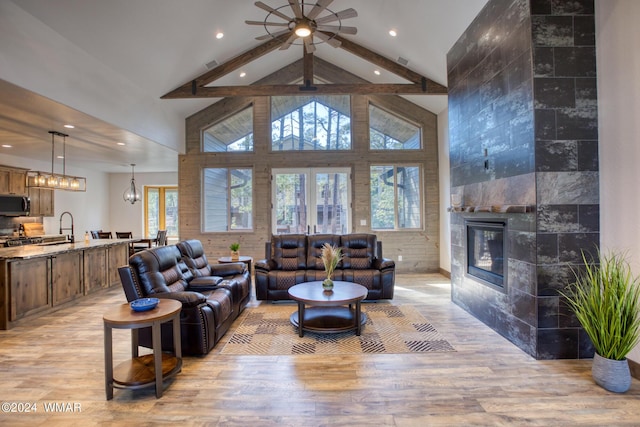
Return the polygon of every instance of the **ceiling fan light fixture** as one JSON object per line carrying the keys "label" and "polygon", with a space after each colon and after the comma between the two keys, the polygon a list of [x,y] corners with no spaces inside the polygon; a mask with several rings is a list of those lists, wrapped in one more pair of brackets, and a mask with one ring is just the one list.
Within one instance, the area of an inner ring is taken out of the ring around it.
{"label": "ceiling fan light fixture", "polygon": [[299,37],[303,38],[307,37],[312,34],[310,33],[312,32],[310,26],[306,23],[304,22],[300,22],[302,23],[298,23],[295,27],[295,34]]}

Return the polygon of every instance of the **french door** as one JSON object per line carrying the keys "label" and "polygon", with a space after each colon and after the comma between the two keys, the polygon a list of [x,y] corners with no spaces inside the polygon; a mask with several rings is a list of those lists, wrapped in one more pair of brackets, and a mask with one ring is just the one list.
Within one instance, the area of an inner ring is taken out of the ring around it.
{"label": "french door", "polygon": [[272,174],[272,234],[311,234],[320,233],[343,234],[349,233],[351,229],[351,168],[306,168],[302,169],[273,169]]}

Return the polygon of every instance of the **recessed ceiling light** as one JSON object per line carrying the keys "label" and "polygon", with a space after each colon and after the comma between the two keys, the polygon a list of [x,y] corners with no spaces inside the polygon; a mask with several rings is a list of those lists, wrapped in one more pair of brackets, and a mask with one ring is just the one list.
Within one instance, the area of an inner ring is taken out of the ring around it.
{"label": "recessed ceiling light", "polygon": [[12,148],[12,145],[6,144],[2,144],[2,147],[5,148]]}
{"label": "recessed ceiling light", "polygon": [[379,75],[377,76],[381,75],[381,72],[379,70],[374,70],[374,74]]}
{"label": "recessed ceiling light", "polygon": [[117,142],[117,145],[121,146],[125,146],[126,144],[123,142]]}
{"label": "recessed ceiling light", "polygon": [[224,37],[224,33],[223,32],[219,32],[216,34],[216,38],[218,39],[222,39]]}
{"label": "recessed ceiling light", "polygon": [[390,31],[389,29],[389,35],[393,37],[396,37],[397,36],[397,32],[395,30],[391,29]]}
{"label": "recessed ceiling light", "polygon": [[70,124],[65,124],[64,127],[67,128],[71,129],[75,128],[75,126]]}
{"label": "recessed ceiling light", "polygon": [[242,78],[246,76],[246,72],[241,72],[239,76]]}

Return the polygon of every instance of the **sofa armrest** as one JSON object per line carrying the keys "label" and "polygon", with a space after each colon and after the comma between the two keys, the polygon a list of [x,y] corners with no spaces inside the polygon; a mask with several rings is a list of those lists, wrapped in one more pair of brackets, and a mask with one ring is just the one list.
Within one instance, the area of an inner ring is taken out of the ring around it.
{"label": "sofa armrest", "polygon": [[271,262],[272,261],[265,259],[263,259],[256,262],[254,268],[257,270],[268,272],[275,268],[275,263]]}
{"label": "sofa armrest", "polygon": [[380,270],[392,269],[395,268],[395,263],[393,260],[386,258],[376,258],[375,260],[374,258],[373,268]]}
{"label": "sofa armrest", "polygon": [[247,269],[247,265],[242,262],[233,262],[235,263],[214,264],[210,264],[211,270],[213,276],[219,276],[223,277],[227,276],[231,276],[244,273]]}
{"label": "sofa armrest", "polygon": [[224,280],[218,276],[202,276],[200,277],[196,277],[189,282],[188,291],[195,292],[211,291],[219,288],[219,284]]}
{"label": "sofa armrest", "polygon": [[158,293],[151,296],[161,299],[173,299],[181,302],[184,308],[191,307],[195,307],[207,301],[206,297],[202,294],[198,292],[191,292],[188,291],[184,292],[174,292]]}

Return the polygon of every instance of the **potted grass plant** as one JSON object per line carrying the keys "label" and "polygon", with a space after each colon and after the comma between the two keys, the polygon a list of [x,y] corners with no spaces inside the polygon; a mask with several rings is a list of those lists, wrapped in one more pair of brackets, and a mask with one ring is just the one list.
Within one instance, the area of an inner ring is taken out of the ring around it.
{"label": "potted grass plant", "polygon": [[583,251],[582,257],[586,268],[581,272],[574,271],[575,281],[567,286],[561,294],[591,340],[595,349],[592,371],[593,378],[597,384],[610,391],[623,393],[629,389],[631,382],[631,376],[626,356],[637,345],[640,335],[640,288],[637,277],[632,274],[629,264],[623,255],[614,253],[604,254],[598,250],[596,262],[589,262]]}
{"label": "potted grass plant", "polygon": [[327,277],[323,282],[323,286],[324,290],[329,291],[333,290],[333,284],[332,275],[335,269],[343,257],[341,249],[335,246],[330,245],[329,243],[325,243],[321,250],[321,257],[325,270]]}

